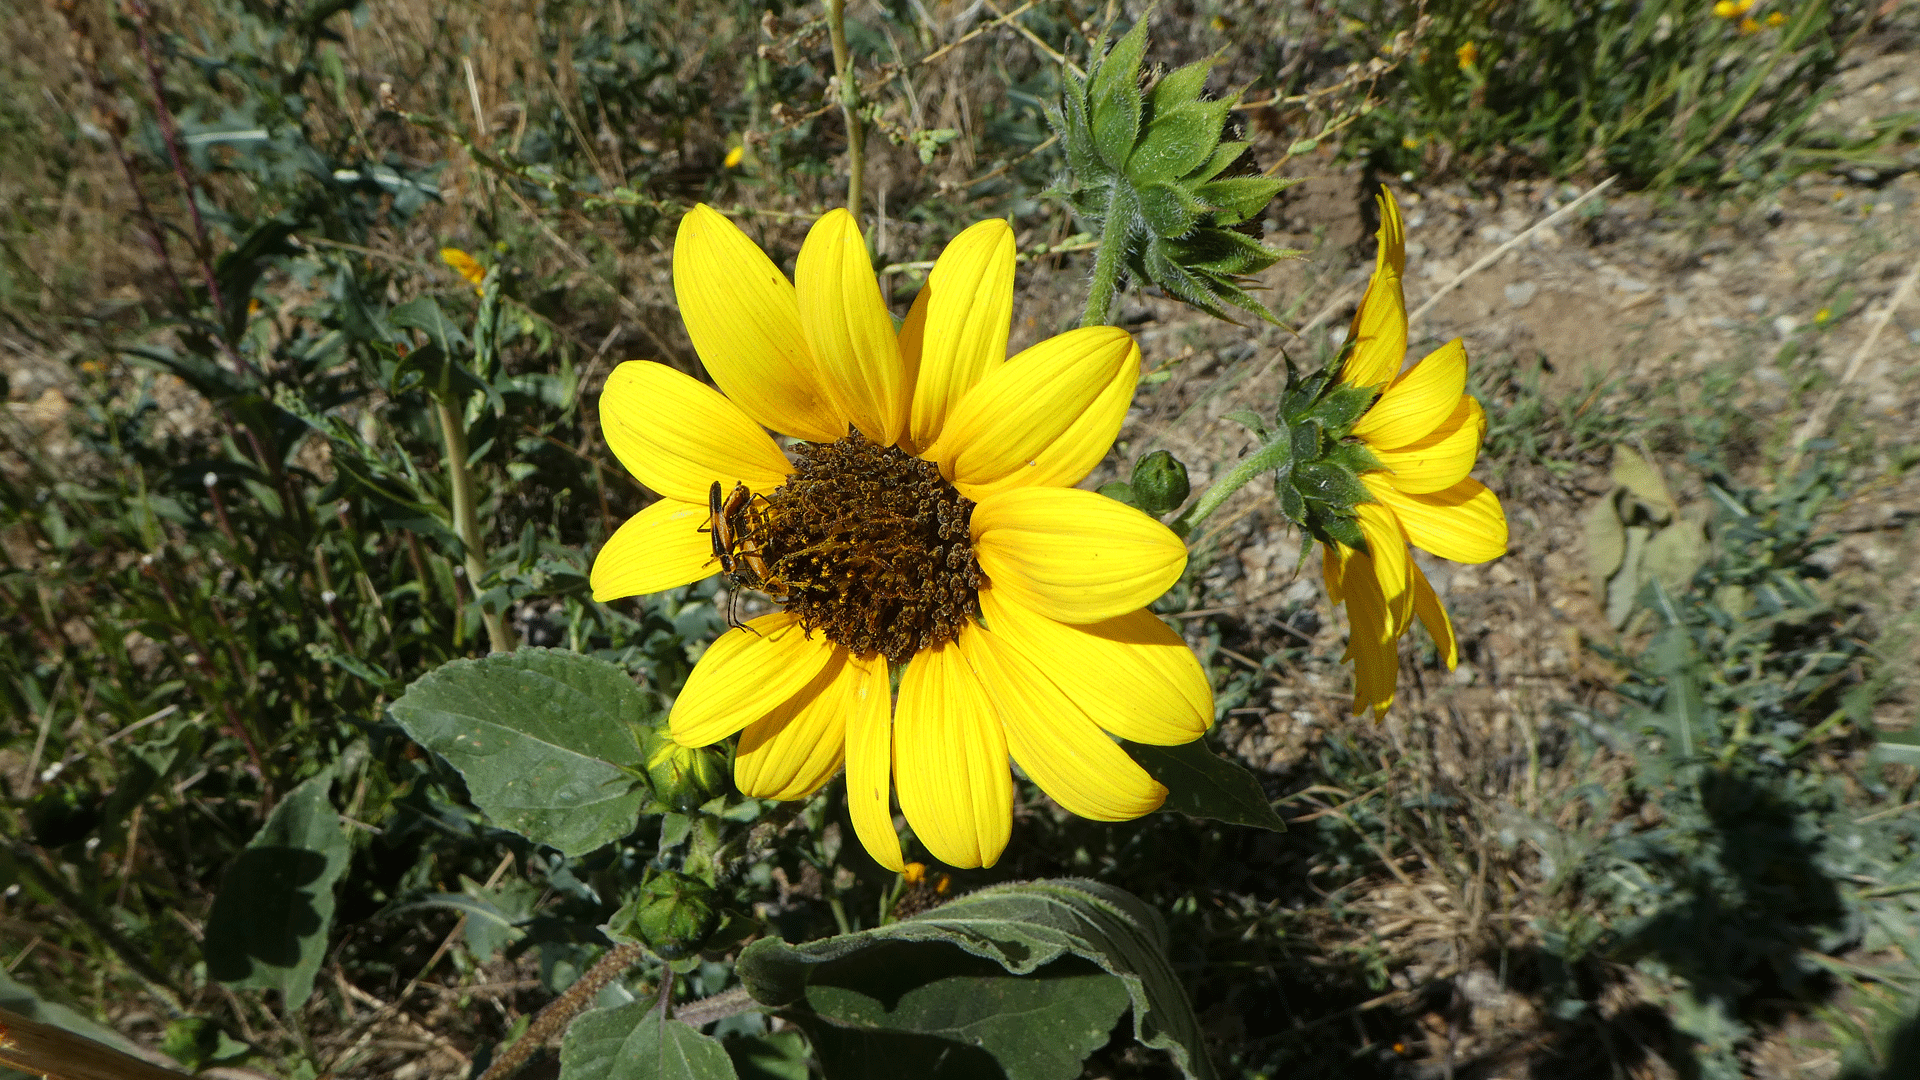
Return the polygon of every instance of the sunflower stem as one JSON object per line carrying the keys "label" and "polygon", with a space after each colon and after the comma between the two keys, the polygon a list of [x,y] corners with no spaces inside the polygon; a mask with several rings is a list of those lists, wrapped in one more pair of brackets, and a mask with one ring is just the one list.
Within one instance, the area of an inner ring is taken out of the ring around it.
{"label": "sunflower stem", "polygon": [[847,209],[858,219],[861,213],[864,182],[864,125],[859,115],[860,99],[845,30],[845,0],[826,0],[826,16],[834,59],[839,100],[847,130],[848,146],[848,178]]}
{"label": "sunflower stem", "polygon": [[[482,535],[477,522],[475,487],[468,460],[469,454],[465,429],[460,414],[452,401],[453,392],[436,395],[437,416],[442,429],[450,487],[454,530],[464,549],[464,567],[477,604],[480,598],[480,583],[486,571],[487,562]],[[488,635],[490,651],[511,652],[517,647],[514,635],[507,626],[501,613],[481,602],[481,615]]]}
{"label": "sunflower stem", "polygon": [[1116,196],[1114,204],[1107,213],[1092,275],[1087,303],[1080,326],[1112,325],[1111,316],[1128,241],[1133,229],[1133,217],[1130,206],[1122,205],[1123,197]]}
{"label": "sunflower stem", "polygon": [[1289,461],[1292,451],[1290,435],[1283,433],[1244,458],[1225,476],[1211,485],[1192,506],[1168,526],[1183,539],[1190,535],[1198,525],[1219,508],[1232,494],[1263,473],[1272,472]]}

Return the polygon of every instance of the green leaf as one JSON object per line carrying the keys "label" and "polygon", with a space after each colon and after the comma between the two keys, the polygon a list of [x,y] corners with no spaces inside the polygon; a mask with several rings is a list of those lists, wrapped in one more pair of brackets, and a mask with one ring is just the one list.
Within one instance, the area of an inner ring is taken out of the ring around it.
{"label": "green leaf", "polygon": [[1130,1000],[1123,983],[1079,957],[1063,957],[1023,977],[1011,975],[994,962],[935,942],[885,942],[812,972],[807,997],[810,1012],[797,1014],[828,1077],[838,1080],[892,1080],[901,1076],[938,1077],[1004,1076],[1009,1080],[1076,1080],[1085,1056],[1106,1043]]}
{"label": "green leaf", "polygon": [[1870,763],[1879,764],[1891,762],[1920,767],[1920,726],[1901,730],[1878,728],[1873,729],[1875,742],[1869,757]]}
{"label": "green leaf", "polygon": [[1307,498],[1323,502],[1344,510],[1356,505],[1373,501],[1372,496],[1352,472],[1340,466],[1323,460],[1304,462],[1296,465],[1293,482]]}
{"label": "green leaf", "polygon": [[1223,126],[1231,101],[1193,101],[1163,111],[1157,106],[1144,135],[1128,160],[1127,173],[1130,180],[1139,185],[1173,180],[1182,177],[1207,162],[1221,138]]}
{"label": "green leaf", "polygon": [[1156,235],[1168,238],[1177,238],[1191,231],[1205,207],[1189,193],[1176,185],[1167,183],[1151,183],[1140,186],[1137,190],[1142,216]]}
{"label": "green leaf", "polygon": [[1218,62],[1212,58],[1207,58],[1184,66],[1161,77],[1154,87],[1151,96],[1156,116],[1184,105],[1195,102],[1203,91],[1210,71]]}
{"label": "green leaf", "polygon": [[422,296],[392,309],[388,314],[388,322],[394,326],[421,330],[444,355],[451,357],[456,353],[456,345],[464,344],[465,339],[458,326],[449,319],[431,296]]}
{"label": "green leaf", "polygon": [[1125,744],[1130,755],[1169,791],[1163,809],[1196,817],[1279,832],[1285,831],[1285,824],[1273,809],[1255,776],[1240,764],[1221,757],[1208,750],[1204,738],[1176,746]]}
{"label": "green leaf", "polygon": [[335,902],[332,889],[347,867],[350,850],[341,820],[328,798],[331,776],[321,775],[304,782],[282,800],[225,875],[207,922],[202,948],[209,976],[231,987],[278,990],[286,1009],[297,1010],[311,996],[314,980],[325,953]]}
{"label": "green leaf", "polygon": [[[888,942],[941,942],[990,961],[1014,975],[1029,975],[1069,955],[1086,959],[1123,984],[1132,1006],[1136,1038],[1147,1047],[1167,1050],[1182,1073],[1193,1080],[1208,1080],[1215,1075],[1205,1055],[1197,1022],[1168,961],[1166,931],[1158,915],[1132,895],[1094,881],[1063,879],[994,886],[965,896],[901,922],[792,947],[771,937],[754,942],[742,952],[736,970],[754,999],[771,1006],[798,1006],[811,1001],[811,982],[822,969]],[[855,988],[876,996],[874,984]]]}
{"label": "green leaf", "polygon": [[514,653],[450,662],[414,682],[390,710],[411,738],[447,759],[464,777],[473,800],[496,824],[570,856],[585,854],[630,832],[649,794],[629,770],[644,766],[631,725],[652,725],[659,710],[653,697],[636,686],[624,670],[608,662],[561,650],[525,648]]}
{"label": "green leaf", "polygon": [[1332,389],[1312,410],[1312,416],[1331,431],[1343,435],[1379,396],[1378,388],[1341,384]]}
{"label": "green leaf", "polygon": [[654,1000],[644,999],[615,1008],[593,1011],[578,1018],[568,1029],[561,1046],[561,1080],[737,1080],[737,1074],[723,1045],[681,1021],[663,1018]]}

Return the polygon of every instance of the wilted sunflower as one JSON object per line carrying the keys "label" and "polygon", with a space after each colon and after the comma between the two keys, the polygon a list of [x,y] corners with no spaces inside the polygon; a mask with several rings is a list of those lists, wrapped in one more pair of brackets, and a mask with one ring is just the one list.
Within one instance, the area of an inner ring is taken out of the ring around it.
{"label": "wilted sunflower", "polygon": [[[836,209],[815,223],[798,254],[793,284],[750,239],[715,210],[699,205],[681,221],[672,262],[676,294],[689,335],[719,391],[660,363],[625,362],[608,379],[600,403],[604,434],[621,463],[662,498],[622,525],[595,559],[591,582],[598,601],[679,587],[725,569],[785,607],[722,635],[702,657],[669,714],[672,738],[694,748],[740,733],[734,779],[747,795],[804,799],[846,765],[851,821],[870,854],[893,870],[904,865],[890,810],[890,785],[917,837],[935,857],[960,868],[994,864],[1009,839],[1013,793],[1008,757],[1063,807],[1086,818],[1124,821],[1157,809],[1166,792],[1108,736],[1167,746],[1199,738],[1213,718],[1209,682],[1180,637],[1144,608],[1183,572],[1186,549],[1170,530],[1135,509],[1075,486],[1111,447],[1138,382],[1139,349],[1124,331],[1103,326],[1068,331],[1007,359],[1016,247],[1006,221],[979,222],[948,245],[898,331],[888,313],[853,216]],[[785,451],[768,430],[794,439]]]}
{"label": "wilted sunflower", "polygon": [[1347,656],[1356,664],[1353,712],[1383,715],[1395,697],[1398,669],[1397,642],[1416,616],[1425,625],[1450,670],[1458,660],[1457,642],[1448,614],[1408,550],[1409,544],[1455,562],[1482,563],[1505,554],[1509,528],[1497,496],[1469,475],[1487,428],[1484,410],[1464,391],[1468,363],[1462,340],[1455,338],[1400,374],[1407,346],[1408,324],[1402,282],[1405,260],[1403,223],[1395,199],[1383,189],[1377,265],[1349,332],[1353,345],[1338,378],[1348,385],[1382,388],[1382,393],[1351,428],[1383,468],[1359,475],[1374,501],[1355,506],[1366,552],[1335,543],[1323,545],[1323,568],[1331,600],[1346,604],[1351,629]]}

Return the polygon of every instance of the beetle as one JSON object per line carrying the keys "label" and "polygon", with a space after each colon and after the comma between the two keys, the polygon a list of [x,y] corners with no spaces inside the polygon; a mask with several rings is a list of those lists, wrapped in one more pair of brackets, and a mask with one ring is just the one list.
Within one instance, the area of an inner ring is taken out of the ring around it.
{"label": "beetle", "polygon": [[716,479],[709,489],[710,520],[706,531],[710,532],[713,559],[719,562],[728,584],[736,595],[730,598],[726,617],[729,626],[741,626],[733,611],[738,589],[749,588],[770,591],[783,591],[770,588],[771,576],[761,547],[765,513],[756,506],[756,501],[765,502],[764,497],[755,494],[741,482],[723,494],[723,484]]}

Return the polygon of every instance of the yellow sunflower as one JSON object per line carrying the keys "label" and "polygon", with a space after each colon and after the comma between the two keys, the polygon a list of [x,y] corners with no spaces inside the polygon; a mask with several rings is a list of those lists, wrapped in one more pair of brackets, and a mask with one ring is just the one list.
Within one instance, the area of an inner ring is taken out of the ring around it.
{"label": "yellow sunflower", "polygon": [[1381,394],[1350,430],[1384,467],[1359,476],[1374,501],[1355,507],[1365,552],[1338,543],[1323,545],[1323,569],[1331,601],[1346,604],[1351,631],[1346,657],[1355,662],[1354,714],[1372,709],[1378,719],[1393,702],[1397,683],[1397,643],[1416,617],[1423,623],[1451,670],[1457,662],[1459,648],[1448,614],[1408,550],[1409,544],[1445,559],[1466,563],[1483,563],[1505,554],[1509,529],[1497,495],[1469,476],[1486,431],[1486,415],[1477,400],[1464,393],[1468,361],[1461,339],[1455,338],[1401,373],[1408,342],[1408,322],[1402,284],[1405,260],[1403,223],[1395,199],[1383,189],[1377,265],[1350,329],[1352,348],[1338,378],[1349,385],[1383,388]]}
{"label": "yellow sunflower", "polygon": [[836,209],[811,227],[790,279],[743,233],[714,209],[699,205],[681,221],[672,258],[676,294],[690,338],[718,390],[657,362],[625,362],[608,378],[599,408],[608,445],[638,480],[663,496],[620,527],[596,558],[590,578],[597,601],[678,587],[721,571],[774,597],[784,608],[723,634],[702,656],[670,712],[671,737],[692,748],[740,734],[734,779],[747,795],[805,799],[845,765],[851,821],[868,852],[893,870],[904,866],[889,789],[922,845],[955,867],[993,865],[1009,840],[1013,797],[1009,759],[1064,808],[1087,818],[1124,821],[1157,809],[1166,792],[1108,736],[1167,746],[1199,738],[1213,719],[1211,688],[1193,653],[1146,606],[1180,576],[1186,548],[1168,528],[1120,502],[1074,487],[1112,446],[1138,382],[1140,350],[1123,330],[1099,326],[1065,332],[1007,359],[1016,246],[1006,221],[979,222],[949,243],[900,327],[889,316],[854,217]]}

